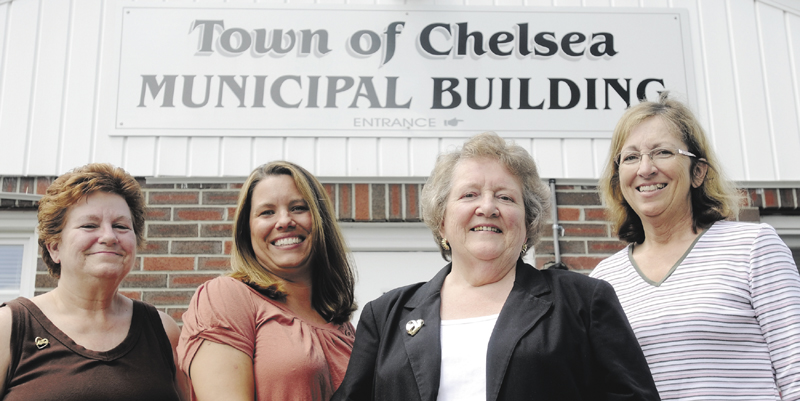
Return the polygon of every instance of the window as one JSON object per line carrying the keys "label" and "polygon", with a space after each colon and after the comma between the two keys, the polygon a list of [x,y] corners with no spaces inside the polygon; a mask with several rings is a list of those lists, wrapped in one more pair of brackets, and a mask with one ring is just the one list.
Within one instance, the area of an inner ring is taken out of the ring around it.
{"label": "window", "polygon": [[36,219],[36,212],[28,211],[1,211],[0,216],[0,303],[22,296],[30,298],[34,296],[37,250],[37,237],[35,233]]}

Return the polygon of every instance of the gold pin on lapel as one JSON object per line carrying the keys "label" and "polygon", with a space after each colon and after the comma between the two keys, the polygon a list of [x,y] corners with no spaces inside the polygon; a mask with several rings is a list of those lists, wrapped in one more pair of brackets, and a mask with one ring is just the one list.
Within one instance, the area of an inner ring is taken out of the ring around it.
{"label": "gold pin on lapel", "polygon": [[416,319],[418,320],[411,320],[407,322],[406,327],[407,333],[412,336],[414,336],[421,329],[424,324],[424,320],[420,319]]}
{"label": "gold pin on lapel", "polygon": [[49,344],[49,340],[45,338],[37,337],[35,339],[35,343],[38,349],[40,349],[40,350],[48,346]]}

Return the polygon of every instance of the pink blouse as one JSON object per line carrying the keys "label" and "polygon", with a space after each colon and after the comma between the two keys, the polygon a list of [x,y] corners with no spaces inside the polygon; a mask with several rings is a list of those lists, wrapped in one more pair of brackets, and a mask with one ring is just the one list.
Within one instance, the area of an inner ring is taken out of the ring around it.
{"label": "pink blouse", "polygon": [[301,320],[279,302],[268,298],[249,286],[231,277],[219,277],[205,283],[198,288],[183,316],[183,327],[178,348],[178,361],[181,370],[188,374],[191,363],[203,340],[229,345],[249,355],[253,359],[256,401],[297,399],[328,401],[342,381],[353,346],[354,332],[351,323],[318,325]]}

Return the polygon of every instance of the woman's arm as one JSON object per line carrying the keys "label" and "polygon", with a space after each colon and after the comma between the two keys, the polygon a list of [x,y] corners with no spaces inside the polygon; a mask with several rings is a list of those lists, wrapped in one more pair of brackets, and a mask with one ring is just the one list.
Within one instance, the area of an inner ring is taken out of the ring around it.
{"label": "woman's arm", "polygon": [[7,376],[11,361],[10,339],[12,328],[12,314],[9,307],[0,308],[0,398],[4,398],[5,392],[5,381]]}
{"label": "woman's arm", "polygon": [[253,401],[255,396],[254,384],[253,363],[251,358],[243,352],[231,346],[205,340],[199,348],[190,365],[190,376],[195,396],[198,401],[215,401],[219,400],[242,401]]}
{"label": "woman's arm", "polygon": [[177,324],[170,316],[163,312],[159,311],[159,315],[161,319],[162,324],[171,344],[174,364],[176,369],[175,380],[178,390],[181,401],[190,401],[188,379],[178,366],[178,359],[176,351],[181,331]]}
{"label": "woman's arm", "polygon": [[767,225],[763,225],[754,242],[750,252],[750,290],[752,297],[751,302],[770,354],[770,358],[778,387],[784,400],[800,400],[800,276],[789,249],[778,236],[774,229]]}
{"label": "woman's arm", "polygon": [[344,379],[339,388],[333,396],[331,401],[341,401],[372,400],[375,366],[380,338],[371,303],[367,303],[361,313],[356,334],[354,346]]}

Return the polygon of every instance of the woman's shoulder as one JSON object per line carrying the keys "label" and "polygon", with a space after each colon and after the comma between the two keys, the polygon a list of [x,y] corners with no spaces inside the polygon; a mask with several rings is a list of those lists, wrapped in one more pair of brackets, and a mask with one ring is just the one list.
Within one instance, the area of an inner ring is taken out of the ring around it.
{"label": "woman's shoulder", "polygon": [[551,285],[556,286],[565,286],[571,288],[578,288],[595,287],[603,281],[581,273],[573,271],[556,269],[552,270],[548,269],[540,271]]}
{"label": "woman's shoulder", "polygon": [[371,309],[378,315],[384,315],[390,311],[407,305],[411,299],[421,291],[425,292],[428,287],[430,282],[418,282],[420,283],[411,284],[393,289],[383,294],[379,297],[366,303],[365,308],[369,307]]}
{"label": "woman's shoulder", "polygon": [[743,222],[737,221],[717,221],[702,235],[701,241],[706,242],[717,242],[721,244],[727,244],[749,240],[754,241],[761,237],[777,236],[776,230],[770,225],[766,223]]}

